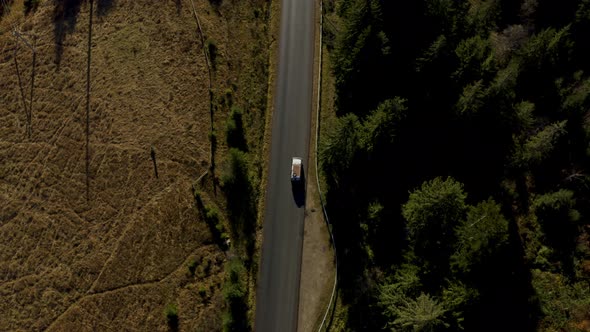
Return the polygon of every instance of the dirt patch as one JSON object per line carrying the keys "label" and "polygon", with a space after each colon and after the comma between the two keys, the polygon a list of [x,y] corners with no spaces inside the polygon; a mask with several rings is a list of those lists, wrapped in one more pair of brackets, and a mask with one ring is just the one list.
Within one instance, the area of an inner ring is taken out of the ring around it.
{"label": "dirt patch", "polygon": [[[90,95],[90,201],[86,200],[85,144],[86,140],[86,73],[89,2],[71,0],[75,9],[57,12],[53,1],[42,1],[36,12],[25,17],[21,0],[16,0],[10,13],[0,21],[0,203],[0,330],[120,330],[163,331],[168,329],[163,312],[167,304],[177,304],[180,330],[216,331],[221,328],[221,290],[225,254],[215,245],[207,225],[199,217],[192,195],[192,182],[208,168],[210,122],[207,67],[189,2],[167,1],[160,3],[130,0],[96,1],[93,29]],[[222,96],[245,110],[252,152],[260,148],[255,134],[264,126],[265,117],[266,75],[260,68],[267,60],[259,51],[267,48],[266,5],[264,1],[225,2],[213,8],[208,0],[195,1],[207,39],[216,45],[217,56],[213,84],[215,98]],[[29,92],[33,53],[20,42],[17,54],[21,83],[15,69],[15,40],[10,31],[14,22],[24,36],[35,43],[37,51],[30,140],[26,130],[28,99],[23,100],[20,85]],[[214,127],[223,133],[230,105],[216,100]],[[223,197],[211,185],[202,193],[223,207]],[[222,168],[226,147],[221,135],[216,156]],[[155,177],[150,151],[152,145],[155,150],[159,178]],[[193,274],[188,265],[196,266]]]}
{"label": "dirt patch", "polygon": [[298,331],[304,332],[317,330],[328,305],[334,281],[334,274],[335,270],[334,259],[334,253],[330,241],[330,237],[323,216],[315,182],[315,174],[309,171],[310,175],[308,179],[310,183],[313,181],[314,185],[308,185],[306,212],[302,258],[300,289],[299,316]]}

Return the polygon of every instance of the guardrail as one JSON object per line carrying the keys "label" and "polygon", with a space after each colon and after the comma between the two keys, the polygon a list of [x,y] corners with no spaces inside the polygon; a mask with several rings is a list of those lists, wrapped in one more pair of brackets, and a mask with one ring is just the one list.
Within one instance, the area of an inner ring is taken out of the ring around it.
{"label": "guardrail", "polygon": [[323,50],[322,44],[323,30],[323,0],[320,0],[320,40],[319,45],[320,49],[319,56],[318,79],[317,83],[318,85],[317,99],[316,114],[316,128],[315,151],[315,162],[316,178],[319,196],[322,209],[334,251],[335,268],[334,283],[329,303],[321,323],[317,332],[321,332],[333,302],[336,291],[337,283],[338,263],[336,247],[327,212],[325,207],[320,185],[318,161],[319,157],[318,145],[319,137],[319,130],[321,91],[322,56]]}

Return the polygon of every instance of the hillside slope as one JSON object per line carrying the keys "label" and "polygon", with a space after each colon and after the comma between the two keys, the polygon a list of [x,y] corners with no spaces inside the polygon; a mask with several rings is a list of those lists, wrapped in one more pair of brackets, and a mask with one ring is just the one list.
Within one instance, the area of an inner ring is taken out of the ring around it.
{"label": "hillside slope", "polygon": [[[41,1],[37,9],[25,16],[22,1],[16,0],[0,21],[0,249],[0,330],[143,330],[155,331],[168,329],[163,309],[170,303],[178,306],[180,330],[199,328],[209,331],[220,329],[223,304],[221,293],[225,255],[214,243],[208,227],[200,218],[192,196],[191,185],[209,166],[210,105],[207,66],[190,1],[163,1],[155,5],[147,1],[115,0],[96,1],[93,21],[90,83],[89,200],[86,196],[86,79],[89,3],[85,1]],[[212,6],[207,0],[194,0],[209,45],[213,44],[216,52],[213,91],[231,95],[234,104],[243,105],[249,110],[258,107],[261,114],[247,114],[249,129],[263,128],[266,91],[265,59],[267,4],[263,1],[228,1]],[[30,139],[26,133],[33,54],[22,41],[18,43],[15,62],[15,39],[10,31],[13,25],[36,47],[36,54]],[[223,125],[228,117],[222,106],[213,121],[216,127]],[[155,177],[149,150],[154,146],[159,178]],[[194,261],[197,267],[193,276],[186,266]],[[223,164],[224,145],[221,141],[218,153]],[[21,85],[26,97],[23,103]]]}

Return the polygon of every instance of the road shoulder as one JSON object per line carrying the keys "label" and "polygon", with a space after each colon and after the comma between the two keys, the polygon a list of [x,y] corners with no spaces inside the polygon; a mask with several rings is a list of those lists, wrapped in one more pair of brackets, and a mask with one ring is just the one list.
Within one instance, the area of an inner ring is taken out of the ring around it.
{"label": "road shoulder", "polygon": [[314,331],[318,328],[330,300],[330,296],[334,281],[335,266],[334,261],[334,252],[331,244],[328,229],[322,211],[317,184],[317,175],[315,167],[316,149],[316,130],[318,87],[318,68],[320,64],[320,43],[319,18],[320,9],[318,0],[316,10],[317,16],[315,20],[316,26],[315,40],[314,65],[313,99],[312,108],[309,155],[310,159],[306,168],[308,173],[307,182],[307,191],[301,269],[298,321],[298,332]]}

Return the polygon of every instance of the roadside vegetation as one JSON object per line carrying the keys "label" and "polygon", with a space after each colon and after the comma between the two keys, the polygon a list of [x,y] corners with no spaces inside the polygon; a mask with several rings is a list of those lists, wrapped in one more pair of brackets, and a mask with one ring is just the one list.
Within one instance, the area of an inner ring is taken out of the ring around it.
{"label": "roadside vegetation", "polygon": [[335,116],[322,116],[321,166],[327,187],[327,204],[338,250],[339,272],[338,306],[329,324],[336,330],[373,331],[590,331],[590,69],[588,41],[590,34],[590,1],[519,0],[427,1],[325,0],[324,39],[335,91],[324,110],[332,111]]}

